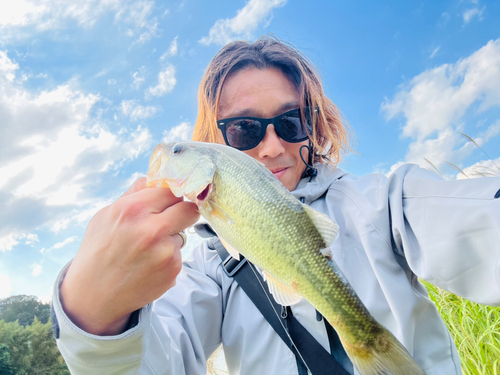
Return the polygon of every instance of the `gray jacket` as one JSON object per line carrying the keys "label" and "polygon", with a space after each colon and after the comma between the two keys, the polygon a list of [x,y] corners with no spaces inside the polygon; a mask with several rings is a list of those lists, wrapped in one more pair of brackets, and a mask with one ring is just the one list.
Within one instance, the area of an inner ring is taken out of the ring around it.
{"label": "gray jacket", "polygon": [[[493,198],[500,189],[500,178],[444,181],[434,173],[414,165],[404,165],[389,177],[379,174],[372,174],[360,178],[320,164],[318,176],[311,182],[302,179],[293,194],[315,209],[329,215],[341,228],[332,246],[334,259],[356,292],[373,316],[399,339],[428,375],[461,374],[460,360],[452,338],[418,277],[473,301],[485,304],[500,305],[500,199]],[[63,312],[59,299],[59,287],[67,268],[63,269],[55,285],[54,308],[59,327],[58,346],[73,374],[206,374],[206,358],[222,343],[229,374],[259,374],[294,375],[298,373],[295,357],[259,312],[236,282],[224,273],[217,253],[202,243],[184,256],[184,266],[177,280],[177,284],[158,300],[140,310],[138,324],[120,335],[103,337],[87,334],[73,324]],[[323,322],[317,322],[314,308],[304,300],[291,307],[294,315],[328,351],[328,338]]]}

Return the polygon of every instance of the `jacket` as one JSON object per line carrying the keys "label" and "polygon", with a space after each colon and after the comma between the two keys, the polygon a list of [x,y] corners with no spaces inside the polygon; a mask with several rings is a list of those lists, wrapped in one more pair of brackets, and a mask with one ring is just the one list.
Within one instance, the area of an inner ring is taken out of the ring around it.
{"label": "jacket", "polygon": [[[358,177],[325,165],[317,165],[318,175],[314,180],[302,179],[292,194],[313,208],[330,216],[341,228],[331,247],[334,259],[360,298],[373,316],[396,336],[428,375],[461,374],[460,360],[452,338],[419,278],[476,302],[500,306],[500,198],[500,178],[445,181],[435,173],[406,163],[389,176],[374,174]],[[298,375],[295,356],[278,336],[235,281],[225,274],[216,251],[202,243],[183,256],[183,268],[177,279],[177,284],[159,299],[139,311],[137,325],[118,336],[102,337],[88,334],[74,325],[62,310],[59,298],[59,288],[68,267],[62,270],[55,285],[53,304],[59,331],[58,346],[73,374],[206,374],[206,359],[222,344],[229,374],[261,374]],[[317,322],[315,310],[307,301],[303,300],[290,308],[298,321],[329,351],[328,337],[323,322]]]}

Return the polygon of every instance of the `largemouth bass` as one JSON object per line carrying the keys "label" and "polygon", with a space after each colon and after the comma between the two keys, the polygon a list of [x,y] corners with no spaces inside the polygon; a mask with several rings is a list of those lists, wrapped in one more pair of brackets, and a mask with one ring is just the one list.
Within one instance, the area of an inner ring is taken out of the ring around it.
{"label": "largemouth bass", "polygon": [[311,303],[336,330],[347,354],[361,375],[420,375],[425,374],[395,337],[372,317],[334,262],[328,249],[337,235],[338,227],[331,219],[297,200],[264,165],[242,152],[224,145],[182,141],[157,145],[152,155],[148,172],[148,186],[168,186],[177,197],[184,196],[197,204],[200,213],[215,231],[230,254],[239,260],[239,253],[260,268],[273,296],[280,305],[289,306],[304,298]]}

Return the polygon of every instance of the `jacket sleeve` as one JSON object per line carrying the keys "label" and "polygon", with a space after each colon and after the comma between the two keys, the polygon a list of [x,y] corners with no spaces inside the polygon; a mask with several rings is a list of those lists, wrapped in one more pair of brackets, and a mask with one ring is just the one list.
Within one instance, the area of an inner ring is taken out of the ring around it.
{"label": "jacket sleeve", "polygon": [[437,286],[475,302],[491,305],[500,305],[500,178],[483,178],[446,181],[435,173],[414,165],[405,165],[389,176],[389,198],[390,216],[395,252],[405,258],[411,271],[419,277]]}
{"label": "jacket sleeve", "polygon": [[221,340],[220,336],[222,320],[222,294],[220,284],[217,280],[216,273],[220,262],[216,255],[205,251],[206,243],[194,248],[184,260],[183,268],[177,279],[176,285],[155,302],[139,310],[137,324],[120,335],[112,336],[98,336],[86,333],[71,322],[63,310],[59,298],[59,288],[69,266],[65,267],[61,272],[55,286],[53,302],[53,313],[55,317],[55,332],[58,346],[72,374],[156,374],[173,374],[177,375],[206,373],[206,360],[220,344]]}

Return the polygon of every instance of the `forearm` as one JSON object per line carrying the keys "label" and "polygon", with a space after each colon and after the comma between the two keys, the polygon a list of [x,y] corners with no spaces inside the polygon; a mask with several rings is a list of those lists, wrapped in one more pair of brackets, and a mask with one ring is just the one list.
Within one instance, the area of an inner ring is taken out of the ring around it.
{"label": "forearm", "polygon": [[[160,374],[171,374],[180,375],[206,372],[206,358],[221,344],[220,327],[222,323],[222,295],[220,287],[213,279],[215,270],[220,262],[215,258],[204,258],[203,248],[197,248],[195,260],[191,262],[191,266],[195,265],[199,270],[185,266],[179,275],[177,285],[155,302],[155,307],[151,304],[139,310],[136,325],[132,324],[125,332],[114,336],[101,336],[89,334],[75,325],[64,311],[60,299],[59,287],[66,270],[61,272],[54,291],[53,306],[56,317],[53,321],[54,326],[59,328],[57,344],[64,358],[73,374]],[[202,269],[210,263],[212,277],[208,277]]]}
{"label": "forearm", "polygon": [[55,286],[53,300],[53,325],[58,347],[66,362],[72,374],[108,374],[112,373],[129,374],[137,374],[143,362],[145,351],[144,343],[147,339],[151,312],[151,304],[139,311],[139,323],[134,327],[122,333],[115,335],[102,336],[91,334],[75,324],[64,310],[60,297],[60,286],[67,270],[67,265],[59,276]]}

